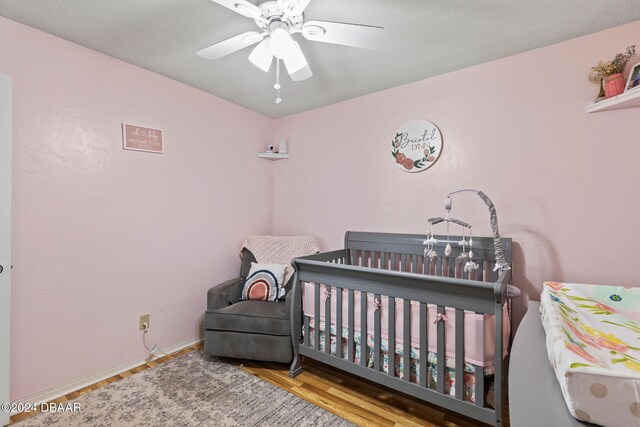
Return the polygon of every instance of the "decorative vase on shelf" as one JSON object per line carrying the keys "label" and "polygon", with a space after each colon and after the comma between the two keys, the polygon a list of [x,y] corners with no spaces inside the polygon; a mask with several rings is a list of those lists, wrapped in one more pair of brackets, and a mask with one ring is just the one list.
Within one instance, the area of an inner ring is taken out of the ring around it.
{"label": "decorative vase on shelf", "polygon": [[279,143],[278,152],[278,153],[283,154],[288,154],[288,147],[287,140],[283,139],[281,139]]}
{"label": "decorative vase on shelf", "polygon": [[606,96],[604,86],[604,79],[601,79],[599,85],[599,87],[600,89],[596,99],[593,101],[596,103],[606,99]]}
{"label": "decorative vase on shelf", "polygon": [[605,88],[606,98],[610,98],[621,94],[624,92],[625,82],[624,78],[622,73],[617,73],[612,75],[611,75],[606,78]]}

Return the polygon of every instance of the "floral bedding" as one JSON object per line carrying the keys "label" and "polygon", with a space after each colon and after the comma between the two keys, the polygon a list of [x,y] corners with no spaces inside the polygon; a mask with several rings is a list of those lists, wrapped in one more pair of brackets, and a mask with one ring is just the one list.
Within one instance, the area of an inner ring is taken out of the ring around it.
{"label": "floral bedding", "polygon": [[610,427],[640,426],[640,288],[634,288],[598,285],[545,282],[541,298],[541,318],[545,330],[548,354],[569,410],[576,419]]}
{"label": "floral bedding", "polygon": [[[465,363],[463,379],[464,387],[462,399],[475,403],[475,366],[470,363]],[[456,384],[455,359],[447,356],[445,372],[445,393],[454,397]],[[427,388],[436,389],[437,379],[437,354],[433,352],[428,352],[427,359]],[[421,372],[419,360],[420,352],[418,348],[411,347],[410,366],[410,382],[419,383]],[[403,357],[404,351],[401,345],[397,345],[395,350],[394,365],[394,376],[402,378],[404,374],[404,362]],[[383,372],[388,372],[389,362],[388,339],[381,339],[381,359]],[[374,337],[367,334],[367,354],[366,365],[373,369],[374,361]],[[354,332],[354,351],[355,363],[359,364],[362,357],[360,344],[361,340],[360,330]],[[343,328],[342,335],[342,352],[343,358],[347,359],[348,342],[347,338],[348,334],[347,328]],[[484,400],[493,408],[493,388],[490,380],[484,383],[489,388]],[[336,336],[335,325],[331,324],[331,346],[330,353],[336,355]],[[319,351],[325,351],[325,328],[321,322]],[[493,366],[484,367],[484,376],[493,376]],[[310,318],[310,337],[314,336],[313,320]],[[309,339],[312,349],[314,346],[313,339]]]}

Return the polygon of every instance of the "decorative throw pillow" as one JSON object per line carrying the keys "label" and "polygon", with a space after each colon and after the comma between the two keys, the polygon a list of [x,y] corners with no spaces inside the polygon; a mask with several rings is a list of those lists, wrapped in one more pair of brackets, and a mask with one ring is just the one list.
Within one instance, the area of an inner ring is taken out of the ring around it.
{"label": "decorative throw pillow", "polygon": [[284,287],[285,265],[275,264],[261,264],[252,262],[250,270],[245,282],[242,294],[242,300],[263,301],[269,301],[276,302],[284,293]]}

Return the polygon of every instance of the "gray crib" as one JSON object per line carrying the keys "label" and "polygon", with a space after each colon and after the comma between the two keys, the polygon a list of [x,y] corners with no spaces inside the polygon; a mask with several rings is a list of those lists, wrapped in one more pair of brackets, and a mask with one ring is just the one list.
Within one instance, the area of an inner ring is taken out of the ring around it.
{"label": "gray crib", "polygon": [[[472,272],[464,272],[464,259],[459,258],[462,249],[457,243],[462,237],[435,236],[440,242],[436,244],[437,260],[423,256],[425,235],[348,231],[345,236],[345,249],[298,258],[293,261],[296,270],[292,298],[292,336],[295,356],[289,374],[292,378],[302,372],[302,355],[311,358],[488,424],[502,425],[505,366],[503,355],[503,309],[508,302],[507,291],[511,275],[509,268],[494,272],[495,256],[494,239],[474,236],[473,253],[479,268]],[[485,369],[477,365],[471,374],[475,376],[474,403],[464,398],[465,338],[465,311],[494,316],[494,357],[493,361],[494,409],[485,403]],[[444,320],[455,323],[455,371],[460,379],[453,395],[445,393],[446,347],[445,322],[441,321],[447,310],[455,309],[455,317]],[[381,311],[376,306],[373,315],[372,348],[368,342],[365,331],[369,331],[367,304],[371,305],[370,295],[378,306],[382,297],[387,297],[386,315],[387,341],[392,349],[389,366],[385,371],[381,358]],[[434,370],[435,386],[427,382],[428,345],[434,338],[428,340],[429,322],[436,323],[437,358]],[[405,325],[411,325],[412,316],[419,316],[419,337],[411,336],[411,327],[404,326],[400,342],[396,343],[396,319],[399,315]],[[313,285],[313,317],[303,312],[302,295],[303,282]],[[422,370],[418,380],[411,379],[411,344],[419,341],[419,360],[415,361]],[[502,248],[507,262],[511,265],[511,239],[502,238]],[[403,374],[398,374],[395,368],[396,350],[399,344],[402,351]],[[331,319],[331,294],[342,296],[334,301],[335,319]],[[444,257],[444,248],[449,241],[453,250],[448,257]],[[360,342],[356,342],[355,324],[359,318]],[[411,311],[411,303],[420,305],[417,313]],[[320,323],[321,303],[324,310],[324,324]],[[396,310],[396,301],[403,301],[401,312]],[[437,306],[437,320],[430,312]],[[360,361],[355,358],[356,350],[360,352]],[[330,333],[334,324],[335,337]],[[335,339],[335,351],[330,345]],[[346,338],[346,352],[342,349]]]}

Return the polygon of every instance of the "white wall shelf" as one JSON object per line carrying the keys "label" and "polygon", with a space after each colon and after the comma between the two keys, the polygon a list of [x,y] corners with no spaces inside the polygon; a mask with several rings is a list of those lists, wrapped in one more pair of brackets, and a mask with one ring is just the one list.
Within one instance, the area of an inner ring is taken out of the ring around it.
{"label": "white wall shelf", "polygon": [[290,156],[290,154],[269,153],[263,152],[258,152],[257,155],[258,157],[270,160],[277,160],[288,159]]}
{"label": "white wall shelf", "polygon": [[626,92],[614,97],[586,106],[585,109],[586,113],[590,113],[602,111],[636,107],[640,107],[640,88],[634,88],[633,90]]}

